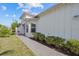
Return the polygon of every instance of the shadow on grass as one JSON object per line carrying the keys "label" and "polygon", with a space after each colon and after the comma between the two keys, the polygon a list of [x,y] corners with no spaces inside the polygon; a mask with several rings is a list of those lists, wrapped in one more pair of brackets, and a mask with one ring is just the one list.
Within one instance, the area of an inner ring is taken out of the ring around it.
{"label": "shadow on grass", "polygon": [[5,54],[8,53],[12,53],[16,51],[13,50],[7,50],[0,52],[0,56]]}

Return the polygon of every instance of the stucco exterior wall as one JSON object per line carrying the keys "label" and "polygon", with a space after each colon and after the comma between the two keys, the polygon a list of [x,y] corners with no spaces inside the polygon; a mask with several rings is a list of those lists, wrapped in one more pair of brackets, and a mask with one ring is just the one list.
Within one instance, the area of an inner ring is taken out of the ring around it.
{"label": "stucco exterior wall", "polygon": [[37,24],[37,32],[40,32],[46,35],[49,35],[62,37],[67,39],[76,38],[74,39],[79,39],[79,17],[74,18],[76,17],[73,16],[78,15],[79,15],[79,4],[75,3],[76,4],[66,4],[59,9],[58,11],[49,13],[41,17],[40,18],[40,19]]}

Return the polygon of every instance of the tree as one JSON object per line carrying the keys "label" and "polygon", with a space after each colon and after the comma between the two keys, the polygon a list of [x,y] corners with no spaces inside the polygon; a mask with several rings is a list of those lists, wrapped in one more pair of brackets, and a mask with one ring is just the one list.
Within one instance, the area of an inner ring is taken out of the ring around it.
{"label": "tree", "polygon": [[16,22],[15,20],[13,23],[12,21],[11,28],[13,33],[15,33],[15,30],[18,24],[17,20]]}

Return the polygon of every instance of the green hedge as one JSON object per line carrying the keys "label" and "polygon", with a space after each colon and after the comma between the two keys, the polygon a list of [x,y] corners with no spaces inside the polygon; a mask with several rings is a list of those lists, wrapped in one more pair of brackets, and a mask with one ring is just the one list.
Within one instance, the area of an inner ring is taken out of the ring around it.
{"label": "green hedge", "polygon": [[39,35],[39,39],[40,41],[44,41],[45,39],[45,35],[40,33]]}
{"label": "green hedge", "polygon": [[65,41],[65,39],[60,37],[55,37],[54,39],[54,43],[53,44],[57,47],[61,47],[59,48],[63,47],[63,45]]}
{"label": "green hedge", "polygon": [[76,55],[79,55],[79,40],[73,39],[71,39],[67,41],[65,45],[66,50],[67,49],[72,53]]}
{"label": "green hedge", "polygon": [[38,32],[37,33],[33,33],[33,38],[36,40],[44,41],[45,39],[45,35]]}
{"label": "green hedge", "polygon": [[65,39],[64,39],[60,37],[53,36],[49,36],[45,37],[45,35],[41,33],[37,32],[38,33],[33,33],[33,38],[36,40],[44,41],[49,45],[53,45],[57,47],[62,47],[64,43]]}
{"label": "green hedge", "polygon": [[39,34],[41,33],[33,33],[33,37],[32,38],[36,40],[39,40]]}
{"label": "green hedge", "polygon": [[53,41],[54,41],[53,36],[47,36],[45,40],[48,45],[52,45]]}
{"label": "green hedge", "polygon": [[75,55],[79,55],[79,40],[73,39],[71,39],[67,41],[65,41],[65,39],[60,37],[54,36],[49,36],[45,37],[45,35],[40,33],[33,33],[33,38],[36,40],[45,41],[48,45],[52,45],[58,48],[61,48],[67,52],[72,54]]}
{"label": "green hedge", "polygon": [[56,47],[63,47],[63,46],[65,39],[64,39],[60,37],[52,36],[48,36],[45,40],[47,44],[54,45]]}

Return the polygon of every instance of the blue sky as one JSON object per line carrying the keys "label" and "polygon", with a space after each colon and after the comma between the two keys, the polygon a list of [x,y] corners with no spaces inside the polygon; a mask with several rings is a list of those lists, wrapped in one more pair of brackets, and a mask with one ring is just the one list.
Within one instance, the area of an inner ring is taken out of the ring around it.
{"label": "blue sky", "polygon": [[19,21],[19,17],[21,16],[23,12],[26,12],[36,15],[51,7],[55,5],[56,4],[50,3],[0,3],[0,24],[6,25],[6,26],[10,27],[11,24],[15,19]]}

